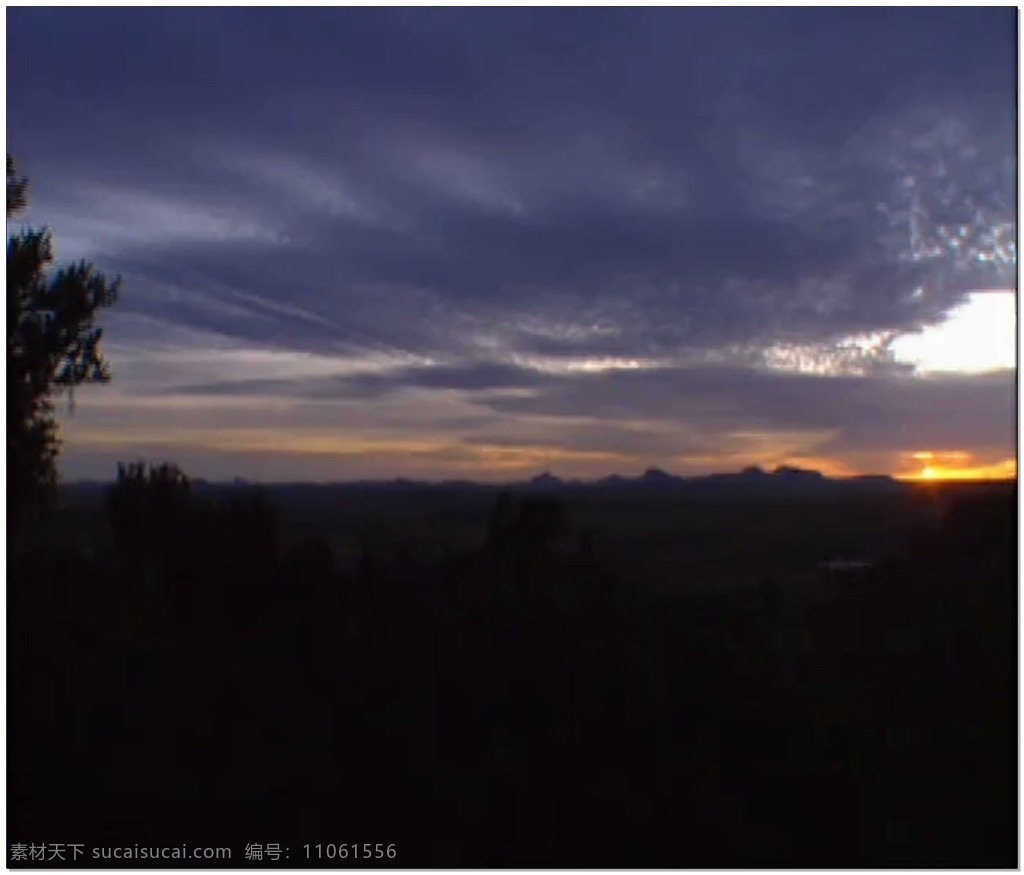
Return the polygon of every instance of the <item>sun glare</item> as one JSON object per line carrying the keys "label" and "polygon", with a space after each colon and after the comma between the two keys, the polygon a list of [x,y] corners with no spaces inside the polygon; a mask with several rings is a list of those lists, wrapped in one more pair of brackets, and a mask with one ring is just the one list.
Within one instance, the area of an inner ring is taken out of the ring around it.
{"label": "sun glare", "polygon": [[909,459],[928,462],[918,469],[896,474],[897,479],[909,481],[923,481],[1008,480],[1017,479],[1017,464],[1015,459],[1006,459],[998,463],[986,464],[972,464],[971,455],[962,451],[938,452],[921,451],[910,454]]}

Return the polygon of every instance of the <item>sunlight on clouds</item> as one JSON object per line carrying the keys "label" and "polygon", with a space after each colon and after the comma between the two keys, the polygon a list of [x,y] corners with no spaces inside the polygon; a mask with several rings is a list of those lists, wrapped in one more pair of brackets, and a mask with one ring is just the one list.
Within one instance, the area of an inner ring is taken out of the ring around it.
{"label": "sunlight on clouds", "polygon": [[832,343],[798,344],[773,344],[755,352],[755,360],[768,369],[817,376],[866,376],[887,362],[885,347],[888,341],[888,335],[880,333],[854,335]]}
{"label": "sunlight on clouds", "polygon": [[606,356],[596,357],[561,357],[520,354],[513,354],[508,358],[514,365],[548,374],[591,374],[622,371],[648,370],[665,366],[665,362],[649,359]]}
{"label": "sunlight on clouds", "polygon": [[254,242],[264,245],[278,245],[288,242],[282,226],[276,221],[263,221],[250,210],[236,209],[221,204],[211,205],[171,195],[120,186],[91,184],[79,187],[76,201],[45,206],[60,247],[58,254],[62,259],[77,259],[103,253],[109,254],[138,247],[165,247],[190,243]]}
{"label": "sunlight on clouds", "polygon": [[602,451],[575,450],[559,447],[532,446],[475,445],[468,448],[473,455],[474,463],[489,469],[530,471],[535,472],[562,464],[591,463],[599,463],[605,466],[636,464],[634,457],[621,453]]}
{"label": "sunlight on clouds", "polygon": [[211,432],[209,438],[219,446],[233,450],[347,456],[357,456],[371,453],[389,455],[431,455],[444,450],[451,445],[449,441],[428,438],[399,440],[372,436],[340,436],[336,434],[290,434],[272,431],[247,430],[241,433],[221,432]]}
{"label": "sunlight on clouds", "polygon": [[879,332],[852,335],[833,343],[775,344],[747,353],[768,369],[822,376],[867,376],[885,366],[907,369],[918,375],[945,373],[978,374],[1001,370],[1013,370],[1016,365],[1016,292],[1011,289],[969,293],[962,304],[950,311],[943,323],[907,333]]}
{"label": "sunlight on clouds", "polygon": [[1016,292],[1011,290],[969,293],[961,305],[953,309],[941,324],[924,328],[921,332],[898,336],[891,345],[897,361],[913,365],[918,373],[941,373],[946,372],[979,373],[1016,368]]}
{"label": "sunlight on clouds", "polygon": [[916,472],[902,473],[894,475],[898,479],[910,481],[962,480],[969,481],[1017,479],[1017,464],[1015,459],[1007,459],[1000,463],[970,467],[958,468],[930,465],[925,466]]}
{"label": "sunlight on clouds", "polygon": [[733,451],[755,456],[763,463],[783,464],[780,459],[798,454],[812,454],[813,449],[835,437],[837,433],[834,429],[809,431],[733,430],[721,436],[720,443],[722,449],[733,448]]}
{"label": "sunlight on clouds", "polygon": [[204,429],[144,428],[117,431],[84,432],[76,435],[76,445],[87,450],[120,449],[143,454],[169,445],[221,453],[335,457],[341,462],[348,460],[371,461],[382,466],[381,471],[402,471],[412,459],[430,463],[436,475],[467,474],[473,476],[505,473],[526,476],[541,470],[559,467],[564,471],[585,469],[583,473],[595,474],[617,467],[625,469],[638,468],[642,462],[628,455],[614,452],[580,450],[540,445],[507,446],[498,444],[467,444],[446,436],[396,438],[383,434],[370,433],[343,435],[324,430],[296,434],[283,430],[251,428],[241,429],[208,428]]}
{"label": "sunlight on clouds", "polygon": [[900,187],[904,193],[905,201],[894,207],[880,204],[880,211],[896,227],[905,226],[906,241],[898,256],[899,260],[912,263],[943,261],[960,268],[974,264],[1014,270],[1017,262],[1016,233],[1016,222],[990,215],[984,208],[970,206],[966,197],[961,204],[967,212],[973,212],[972,220],[955,223],[933,223],[923,190],[929,187],[928,182],[910,173],[901,180]]}
{"label": "sunlight on clouds", "polygon": [[513,321],[515,329],[526,336],[559,341],[579,342],[617,336],[623,332],[621,328],[605,319],[595,319],[587,324],[570,318],[559,318],[530,314],[524,314]]}
{"label": "sunlight on clouds", "polygon": [[912,457],[916,460],[931,462],[935,460],[943,462],[963,462],[968,461],[971,457],[970,453],[963,451],[954,450],[956,451],[921,451],[913,453]]}
{"label": "sunlight on clouds", "polygon": [[226,348],[167,347],[158,349],[146,349],[112,345],[108,350],[112,362],[120,373],[140,373],[148,375],[150,388],[170,390],[188,384],[247,382],[261,380],[286,380],[339,377],[392,372],[411,366],[433,364],[433,359],[399,351],[365,350],[336,355],[238,346]]}
{"label": "sunlight on clouds", "polygon": [[170,443],[221,451],[246,452],[269,452],[299,455],[313,454],[319,455],[356,456],[367,454],[419,455],[436,453],[450,446],[450,441],[429,438],[400,440],[373,435],[356,435],[340,436],[333,432],[291,433],[284,430],[255,428],[231,429],[213,427],[202,429],[188,428],[178,429],[140,427],[116,433],[102,431],[79,434],[76,439],[80,444],[97,446],[122,444],[140,447]]}
{"label": "sunlight on clouds", "polygon": [[1015,479],[1017,475],[1017,462],[1013,458],[986,462],[976,461],[971,453],[959,450],[947,451],[917,451],[905,454],[900,470],[894,475],[898,480],[917,481]]}

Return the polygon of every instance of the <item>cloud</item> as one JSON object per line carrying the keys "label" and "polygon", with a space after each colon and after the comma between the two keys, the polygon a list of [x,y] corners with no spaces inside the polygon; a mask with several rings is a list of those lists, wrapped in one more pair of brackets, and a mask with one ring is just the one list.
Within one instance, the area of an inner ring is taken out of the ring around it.
{"label": "cloud", "polygon": [[[395,397],[426,416],[417,399],[443,396],[508,426],[510,417],[584,417],[697,418],[701,436],[742,423],[844,435],[833,451],[903,446],[903,428],[992,442],[1007,424],[1004,392],[948,380],[915,382],[893,362],[893,340],[939,322],[976,290],[1012,288],[1016,278],[1015,22],[1009,10],[580,10],[576,9],[412,10],[18,10],[11,11],[9,114],[12,146],[33,182],[31,220],[51,225],[62,257],[88,257],[127,282],[108,331],[117,379],[127,398],[172,391],[178,399],[211,397],[371,404],[363,419],[386,421]],[[593,447],[585,428],[532,437],[535,446]],[[961,402],[973,410],[978,426],[950,425]],[[883,424],[875,431],[849,420],[848,410]],[[444,440],[468,437],[453,424]]]}

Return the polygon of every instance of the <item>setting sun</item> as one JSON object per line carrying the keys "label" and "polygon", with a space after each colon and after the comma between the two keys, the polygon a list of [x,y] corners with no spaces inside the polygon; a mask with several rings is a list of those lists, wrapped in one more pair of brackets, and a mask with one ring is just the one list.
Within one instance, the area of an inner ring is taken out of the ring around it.
{"label": "setting sun", "polygon": [[1017,463],[1015,459],[1006,459],[999,462],[986,464],[973,464],[971,455],[962,451],[939,452],[921,451],[909,455],[911,459],[929,462],[917,471],[908,471],[895,474],[896,479],[908,481],[929,481],[1010,480],[1017,479]]}

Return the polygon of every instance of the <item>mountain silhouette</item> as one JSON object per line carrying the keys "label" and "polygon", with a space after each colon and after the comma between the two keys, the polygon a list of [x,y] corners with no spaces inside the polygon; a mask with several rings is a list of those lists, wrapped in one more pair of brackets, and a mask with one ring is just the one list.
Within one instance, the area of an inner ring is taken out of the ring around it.
{"label": "mountain silhouette", "polygon": [[548,472],[544,472],[531,480],[529,484],[531,488],[546,489],[558,488],[565,485],[564,481]]}

